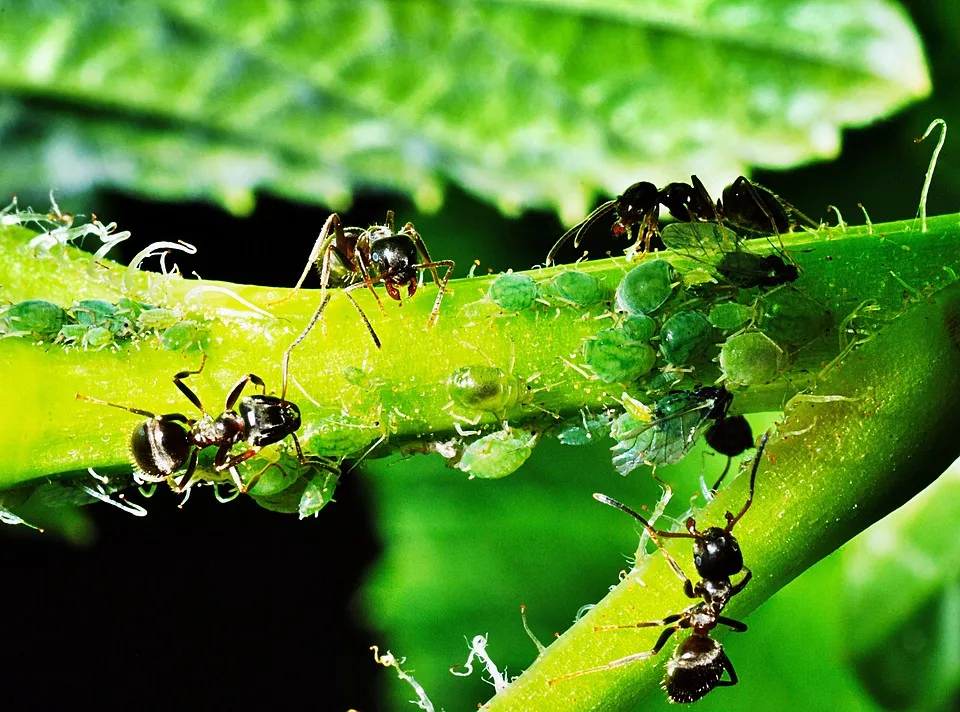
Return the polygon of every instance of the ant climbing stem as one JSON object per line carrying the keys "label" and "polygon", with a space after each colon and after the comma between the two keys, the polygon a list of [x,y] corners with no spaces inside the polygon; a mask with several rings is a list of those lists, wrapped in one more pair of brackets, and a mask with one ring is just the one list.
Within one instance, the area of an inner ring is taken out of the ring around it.
{"label": "ant climbing stem", "polygon": [[[655,627],[665,627],[651,649],[630,655],[599,666],[566,674],[548,681],[550,685],[575,677],[623,667],[656,656],[675,633],[682,630],[691,630],[690,635],[679,644],[667,664],[663,685],[671,702],[689,703],[699,700],[716,687],[736,685],[738,681],[736,673],[721,644],[709,635],[717,625],[723,625],[738,633],[748,630],[744,623],[721,615],[729,600],[743,590],[752,578],[752,572],[744,565],[742,552],[732,530],[751,507],[754,497],[756,478],[769,436],[768,432],[762,436],[751,471],[748,497],[738,514],[725,513],[726,527],[710,527],[700,532],[692,516],[686,522],[686,532],[672,532],[655,529],[646,519],[629,507],[603,494],[595,494],[594,499],[625,512],[640,522],[675,574],[683,583],[683,591],[688,598],[701,600],[679,612],[668,615],[661,619],[631,624],[596,626],[594,631],[603,631]],[[694,584],[663,544],[663,538],[688,538],[693,540],[694,563],[701,580]],[[731,577],[742,572],[743,576],[734,584]]]}
{"label": "ant climbing stem", "polygon": [[[389,297],[402,303],[401,288],[406,287],[408,298],[413,296],[420,285],[420,276],[424,270],[429,270],[439,291],[428,321],[428,328],[435,325],[439,317],[439,309],[455,264],[452,260],[433,260],[422,238],[411,223],[407,222],[398,232],[395,228],[393,211],[388,211],[384,225],[374,225],[366,229],[344,226],[336,213],[331,214],[325,222],[313,247],[301,276],[291,293],[273,304],[285,302],[298,292],[312,267],[319,264],[321,287],[321,304],[298,344],[321,318],[328,299],[327,290],[332,287],[343,287],[343,293],[355,308],[377,347],[382,348],[381,342],[372,324],[352,293],[360,288],[369,290],[382,314],[386,315],[386,310],[374,286],[383,284]],[[442,280],[437,269],[441,267],[447,268]]]}

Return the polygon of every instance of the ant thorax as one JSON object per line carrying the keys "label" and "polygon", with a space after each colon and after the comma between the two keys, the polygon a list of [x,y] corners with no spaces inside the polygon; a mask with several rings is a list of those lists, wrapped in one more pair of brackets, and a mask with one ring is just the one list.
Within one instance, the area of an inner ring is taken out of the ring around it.
{"label": "ant thorax", "polygon": [[725,578],[723,579],[703,580],[697,583],[694,589],[696,595],[702,597],[714,614],[719,615],[728,603],[731,596],[733,587],[729,579]]}
{"label": "ant thorax", "polygon": [[194,443],[201,449],[212,445],[235,444],[243,439],[244,427],[243,421],[237,413],[231,410],[223,413],[215,419],[205,412],[192,427],[191,434]]}

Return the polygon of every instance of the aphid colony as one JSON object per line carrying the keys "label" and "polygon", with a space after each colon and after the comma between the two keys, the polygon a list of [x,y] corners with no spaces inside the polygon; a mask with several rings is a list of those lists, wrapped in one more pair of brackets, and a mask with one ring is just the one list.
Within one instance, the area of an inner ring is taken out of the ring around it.
{"label": "aphid colony", "polygon": [[0,337],[21,337],[45,343],[61,344],[65,349],[76,348],[98,350],[141,341],[156,334],[163,349],[173,351],[203,350],[209,335],[207,325],[200,321],[187,319],[178,310],[158,307],[124,297],[114,303],[101,299],[84,299],[66,308],[43,300],[26,300],[0,308]]}

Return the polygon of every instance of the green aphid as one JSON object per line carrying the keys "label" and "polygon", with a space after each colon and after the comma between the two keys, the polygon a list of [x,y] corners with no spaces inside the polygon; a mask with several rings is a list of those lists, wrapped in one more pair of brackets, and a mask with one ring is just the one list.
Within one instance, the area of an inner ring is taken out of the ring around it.
{"label": "green aphid", "polygon": [[247,494],[254,497],[272,497],[284,491],[296,483],[301,475],[301,465],[296,457],[279,451],[272,448],[270,453],[263,451],[255,457],[244,463],[243,479],[248,488]]}
{"label": "green aphid", "polygon": [[160,341],[163,348],[170,351],[205,351],[209,346],[211,334],[207,327],[191,320],[184,320],[165,329],[161,334]]}
{"label": "green aphid", "polygon": [[304,450],[319,456],[338,458],[359,454],[370,446],[382,434],[379,426],[358,423],[355,418],[338,414],[318,419],[302,439]]}
{"label": "green aphid", "polygon": [[761,298],[757,305],[758,317],[757,326],[776,342],[796,346],[803,346],[831,331],[834,326],[833,315],[819,303],[792,289],[780,289]]}
{"label": "green aphid", "polygon": [[518,379],[507,374],[497,367],[481,365],[459,367],[447,380],[448,394],[457,406],[466,409],[498,413],[520,402],[527,392]]}
{"label": "green aphid", "polygon": [[668,261],[661,259],[642,262],[624,276],[617,288],[616,295],[616,310],[630,314],[653,314],[664,305],[673,292],[677,281],[677,275]]}
{"label": "green aphid", "polygon": [[119,340],[131,338],[137,333],[140,315],[154,307],[141,303],[127,297],[123,297],[116,303],[116,313],[109,326],[115,337]]}
{"label": "green aphid", "polygon": [[532,278],[523,274],[505,273],[498,276],[491,285],[488,292],[488,298],[504,310],[511,312],[524,310],[532,306],[537,298],[537,286]]}
{"label": "green aphid", "polygon": [[55,304],[41,300],[28,300],[13,304],[3,309],[0,313],[0,331],[12,335],[20,335],[29,336],[41,341],[49,341],[57,337],[62,327],[69,322],[69,316],[66,310]]}
{"label": "green aphid", "polygon": [[709,314],[708,319],[715,328],[726,331],[733,331],[738,329],[750,322],[755,317],[756,311],[755,307],[748,305],[731,302],[714,305]]}
{"label": "green aphid", "polygon": [[613,417],[607,412],[596,414],[583,411],[580,415],[568,419],[561,423],[559,431],[556,436],[563,445],[578,446],[586,445],[597,441],[609,435]]}
{"label": "green aphid", "polygon": [[601,281],[593,275],[585,272],[574,270],[569,270],[560,273],[546,285],[547,293],[571,305],[579,307],[586,307],[603,301],[607,296],[607,291]]}
{"label": "green aphid", "polygon": [[525,429],[506,426],[503,430],[495,432],[477,439],[465,447],[457,467],[473,477],[488,479],[501,478],[513,473],[529,458],[537,441],[537,434]]}
{"label": "green aphid", "polygon": [[644,315],[632,315],[625,318],[619,327],[632,339],[638,341],[649,341],[657,332],[657,324],[651,317]]}
{"label": "green aphid", "polygon": [[102,326],[96,326],[88,329],[81,342],[84,347],[89,348],[98,349],[103,348],[114,342],[114,334],[109,328]]}
{"label": "green aphid", "polygon": [[688,310],[684,310],[674,314],[663,323],[660,332],[660,349],[667,362],[676,366],[689,365],[703,354],[713,341],[713,327],[707,319],[697,312]]}
{"label": "green aphid", "polygon": [[632,339],[622,328],[610,328],[601,331],[594,337],[585,341],[583,345],[583,352],[586,363],[602,382],[610,383],[632,381],[649,372],[656,362],[656,353],[648,343]]}
{"label": "green aphid", "polygon": [[342,371],[343,378],[350,384],[362,388],[370,388],[372,384],[368,373],[359,367],[353,366],[345,366]]}
{"label": "green aphid", "polygon": [[316,514],[328,504],[333,501],[333,496],[339,480],[339,473],[331,471],[319,471],[309,478],[300,500],[298,508],[299,518],[303,519]]}
{"label": "green aphid", "polygon": [[117,312],[117,307],[108,301],[100,299],[83,300],[72,306],[70,310],[78,324],[90,327],[102,327],[109,328],[116,318]]}
{"label": "green aphid", "polygon": [[747,332],[728,338],[721,348],[719,360],[726,381],[733,385],[761,385],[772,381],[783,371],[785,356],[784,351],[768,336],[760,332]]}
{"label": "green aphid", "polygon": [[174,325],[183,319],[183,314],[177,310],[164,308],[149,308],[138,314],[136,321],[139,328],[144,331],[155,330],[161,331]]}

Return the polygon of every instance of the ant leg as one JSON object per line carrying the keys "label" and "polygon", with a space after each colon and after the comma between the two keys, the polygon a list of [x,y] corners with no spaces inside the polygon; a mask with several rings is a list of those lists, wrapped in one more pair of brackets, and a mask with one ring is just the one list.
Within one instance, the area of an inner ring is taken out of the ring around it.
{"label": "ant leg", "polygon": [[710,491],[711,494],[716,494],[716,493],[727,474],[731,466],[732,461],[732,457],[728,456],[728,460],[724,469],[720,476],[713,486]]}
{"label": "ant leg", "polygon": [[656,545],[660,549],[673,571],[684,584],[684,591],[689,598],[694,598],[692,582],[684,573],[679,565],[663,544],[660,537],[681,538],[696,538],[693,534],[678,532],[667,532],[655,529],[640,515],[630,508],[620,502],[600,493],[595,493],[593,496],[596,500],[620,510],[632,516],[640,522]]}
{"label": "ant leg", "polygon": [[[326,220],[312,249],[307,262],[301,275],[292,291],[284,297],[269,304],[272,306],[284,303],[296,295],[312,268],[320,258],[320,254],[326,254],[333,240],[344,237],[341,221],[337,213],[332,213]],[[331,229],[334,235],[331,239]]]}
{"label": "ant leg", "polygon": [[753,183],[748,179],[741,175],[734,183],[742,182],[750,196],[754,201],[764,215],[770,222],[770,226],[780,245],[780,248],[787,254],[782,238],[776,224],[776,220],[773,216],[760,196]]}
{"label": "ant leg", "polygon": [[583,236],[599,219],[613,211],[616,207],[617,200],[606,202],[597,208],[579,223],[573,226],[559,238],[549,251],[545,260],[545,266],[548,267],[554,264],[554,258],[556,254],[563,245],[570,237],[574,237],[574,248],[579,247]]}
{"label": "ant leg", "polygon": [[662,648],[674,633],[679,630],[680,626],[674,625],[664,630],[654,646],[651,650],[624,657],[601,666],[591,668],[571,673],[549,680],[548,684],[552,685],[557,682],[579,676],[612,669],[647,659],[656,655]]}
{"label": "ant leg", "polygon": [[750,569],[743,567],[743,570],[746,571],[744,578],[732,587],[730,595],[731,597],[741,592],[745,588],[747,584],[752,578],[752,573]]}
{"label": "ant leg", "polygon": [[[661,620],[649,621],[631,624],[596,626],[594,631],[655,627],[671,626],[675,623],[687,617],[688,611],[673,614]],[[673,627],[677,629],[688,627],[682,623]]]}
{"label": "ant leg", "polygon": [[173,378],[175,385],[201,412],[206,412],[199,398],[182,380],[189,376],[200,374],[203,370],[208,356],[204,353],[199,369],[192,371],[185,371],[177,373]]}
{"label": "ant leg", "polygon": [[[262,448],[262,446],[255,446],[235,457],[229,460],[221,461],[220,452],[215,460],[215,469],[218,473],[231,468],[255,456]],[[229,448],[221,452],[229,453]],[[245,492],[247,490],[241,489]]]}
{"label": "ant leg", "polygon": [[747,625],[739,621],[729,618],[721,616],[717,616],[717,622],[726,626],[735,632],[745,632],[749,629]]}
{"label": "ant leg", "polygon": [[289,365],[290,356],[293,349],[297,346],[305,339],[321,316],[324,310],[331,298],[331,294],[326,294],[322,300],[320,305],[314,313],[307,325],[301,333],[287,349],[284,353],[282,361],[282,385],[281,400],[285,400],[287,389]]}
{"label": "ant leg", "polygon": [[199,448],[194,448],[191,453],[189,462],[185,473],[176,484],[174,489],[178,494],[184,492],[187,486],[194,474],[197,466],[199,454]]}
{"label": "ant leg", "polygon": [[725,531],[730,532],[738,521],[744,516],[752,504],[755,488],[755,483],[756,477],[768,439],[770,435],[770,431],[766,431],[762,437],[760,442],[751,473],[748,497],[742,509],[735,517],[730,512],[726,512],[727,524]]}
{"label": "ant leg", "polygon": [[150,418],[158,418],[171,419],[170,416],[158,416],[151,412],[114,403],[77,393],[75,396],[77,400],[83,400],[102,405],[110,406]]}
{"label": "ant leg", "polygon": [[[367,287],[373,296],[382,315],[386,316],[387,313],[381,300],[374,287],[374,285],[381,281],[387,284],[383,278],[387,275],[382,275],[377,278],[371,278],[366,262],[369,258],[369,246],[365,241],[362,246],[358,240],[358,246],[357,263],[363,278],[362,282],[358,284]],[[345,293],[350,287],[344,289]],[[353,287],[358,285],[350,285]]]}
{"label": "ant leg", "polygon": [[253,373],[248,373],[239,381],[229,393],[225,402],[225,410],[232,410],[243,389],[248,382],[252,382],[256,386],[261,387],[261,393],[265,395],[265,382]]}
{"label": "ant leg", "polygon": [[[358,303],[350,293],[355,289],[369,287],[376,297],[376,293],[373,289],[372,282],[368,279],[363,280],[365,281],[350,286],[343,290],[343,294],[349,299],[360,315],[375,344],[378,349],[382,348],[381,342],[368,318]],[[384,315],[386,314],[382,304],[377,296],[377,301]]]}
{"label": "ant leg", "polygon": [[447,267],[447,269],[442,282],[438,282],[438,294],[431,312],[430,318],[428,322],[428,328],[432,327],[437,323],[439,316],[439,311],[442,300],[446,292],[446,286],[456,264],[451,260],[440,260],[442,261],[431,262],[421,265],[416,265],[417,269],[430,268],[436,277],[436,267],[441,266]]}
{"label": "ant leg", "polygon": [[738,682],[738,678],[736,674],[732,663],[727,656],[723,656],[723,660],[722,664],[729,676],[731,680],[717,680],[716,685],[717,687],[726,686],[735,686]]}
{"label": "ant leg", "polygon": [[[410,235],[414,240],[418,252],[423,259],[423,263],[415,266],[417,270],[430,269],[435,283],[442,292],[443,290],[436,267],[443,265],[448,261],[440,262],[434,262],[431,257],[425,243],[410,221],[408,222],[401,232]],[[452,269],[452,261],[449,269]]]}

